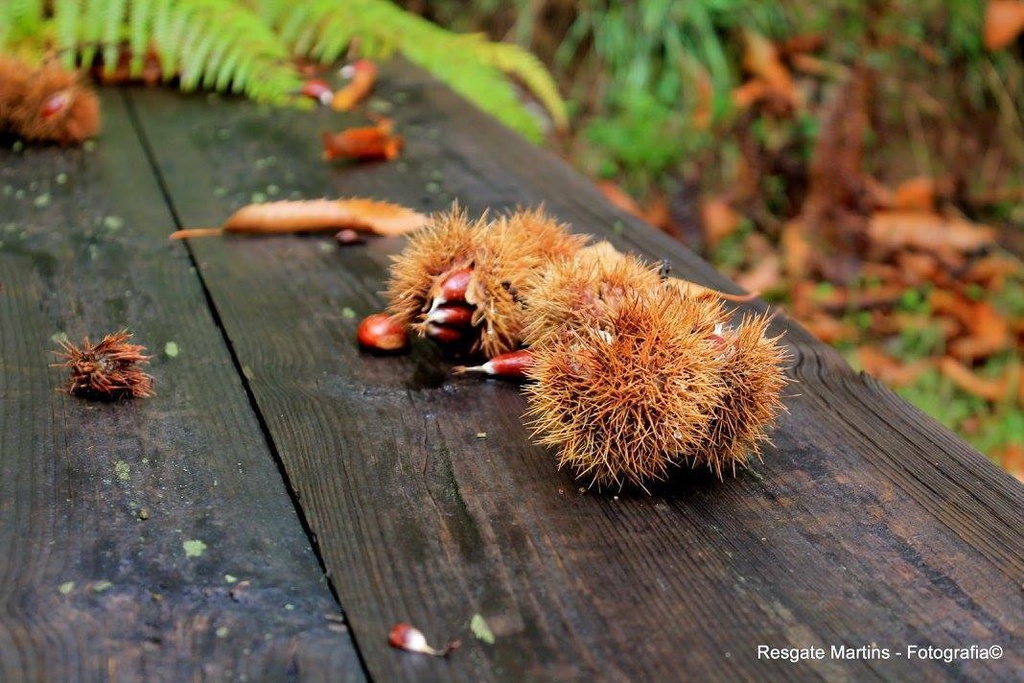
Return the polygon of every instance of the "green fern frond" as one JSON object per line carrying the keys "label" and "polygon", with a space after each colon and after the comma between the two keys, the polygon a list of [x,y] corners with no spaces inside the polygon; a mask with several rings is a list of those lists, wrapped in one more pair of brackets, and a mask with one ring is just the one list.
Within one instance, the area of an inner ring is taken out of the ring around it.
{"label": "green fern frond", "polygon": [[[337,61],[354,45],[362,56],[381,59],[398,52],[510,126],[536,141],[542,136],[539,122],[523,107],[508,76],[518,79],[549,111],[557,127],[564,126],[567,118],[564,104],[551,77],[537,59],[517,46],[491,43],[478,35],[456,35],[385,0],[311,0],[297,3],[286,0],[20,0],[0,1],[0,50],[32,37],[42,46],[56,47],[66,66],[91,65],[99,53],[108,72],[115,70],[122,48],[130,53],[129,73],[139,77],[150,49],[156,52],[166,81],[178,76],[182,90],[206,87],[243,93],[254,100],[277,103],[293,100],[302,80],[290,60],[294,56],[307,57],[326,64]],[[52,5],[52,19],[46,13]]]}
{"label": "green fern frond", "polygon": [[357,37],[360,54],[381,59],[397,51],[506,124],[536,141],[542,134],[539,124],[523,107],[505,74],[515,75],[533,92],[549,111],[559,128],[567,122],[565,106],[551,77],[537,59],[518,46],[491,43],[476,35],[461,36],[452,33],[385,0],[352,0],[342,3],[332,0],[314,0],[282,8],[279,0],[264,0],[258,4],[259,11],[295,53],[325,63],[336,61]]}
{"label": "green fern frond", "polygon": [[[231,89],[258,101],[284,104],[301,85],[301,80],[290,63],[288,50],[262,19],[245,5],[227,0],[155,0],[152,8],[146,7],[148,0],[136,0],[132,4],[132,43],[144,45],[146,35],[159,56],[166,80],[178,74],[182,90],[190,91],[205,83],[221,90]],[[152,11],[152,24],[148,28],[146,15],[136,18],[134,13]],[[135,61],[133,69],[141,69],[141,61]],[[119,0],[89,0],[93,2],[115,2]]]}
{"label": "green fern frond", "polygon": [[482,60],[505,73],[517,78],[533,93],[549,112],[557,128],[564,129],[568,124],[568,114],[565,102],[561,97],[554,81],[544,65],[536,56],[515,44],[490,42],[481,38],[470,43],[472,49]]}

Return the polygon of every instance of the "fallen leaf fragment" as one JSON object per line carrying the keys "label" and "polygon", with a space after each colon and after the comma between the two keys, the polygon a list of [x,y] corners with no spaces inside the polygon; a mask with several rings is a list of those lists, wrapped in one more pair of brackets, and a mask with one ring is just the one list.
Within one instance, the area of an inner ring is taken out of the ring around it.
{"label": "fallen leaf fragment", "polygon": [[853,335],[852,330],[846,325],[832,317],[822,314],[816,314],[811,317],[801,319],[799,322],[820,341],[830,344],[851,339]]}
{"label": "fallen leaf fragment", "polygon": [[342,69],[342,75],[350,78],[349,82],[334,94],[330,106],[337,111],[348,111],[371,92],[377,79],[378,69],[374,63],[365,59],[360,59]]}
{"label": "fallen leaf fragment", "polygon": [[923,176],[910,179],[902,183],[895,189],[892,202],[892,209],[900,211],[934,212],[935,208],[936,182],[933,178]]}
{"label": "fallen leaf fragment", "polygon": [[753,79],[733,89],[731,96],[733,105],[740,110],[746,109],[768,96],[771,87],[765,82],[759,79]]}
{"label": "fallen leaf fragment", "polygon": [[1019,260],[1006,254],[992,254],[974,262],[963,276],[964,280],[981,284],[986,287],[996,291],[1000,290],[1004,287],[1006,277],[1019,273],[1024,272],[1024,264]]}
{"label": "fallen leaf fragment", "polygon": [[391,630],[389,636],[389,644],[394,648],[440,657],[445,657],[460,646],[460,642],[456,640],[449,641],[443,649],[436,649],[429,646],[422,632],[407,623],[398,623]]}
{"label": "fallen leaf fragment", "polygon": [[642,218],[651,225],[663,231],[670,230],[672,219],[670,209],[666,198],[663,194],[657,193],[652,196],[646,207],[642,208]]}
{"label": "fallen leaf fragment", "polygon": [[753,268],[739,275],[735,279],[737,284],[748,291],[758,291],[763,292],[774,289],[782,283],[782,270],[780,257],[774,255],[763,259]]}
{"label": "fallen leaf fragment", "polygon": [[965,366],[952,357],[946,356],[939,361],[939,370],[960,388],[967,392],[990,401],[996,402],[1006,397],[1010,387],[1006,378],[998,379],[988,379],[980,377]]}
{"label": "fallen leaf fragment", "polygon": [[860,346],[856,352],[856,356],[862,368],[868,373],[890,386],[896,387],[907,386],[914,383],[921,373],[934,365],[930,359],[923,359],[908,364],[900,361],[886,354],[874,346]]}
{"label": "fallen leaf fragment", "polygon": [[813,76],[838,80],[844,77],[848,74],[848,69],[840,63],[819,58],[808,54],[798,53],[791,56],[789,61],[794,70]]}
{"label": "fallen leaf fragment", "polygon": [[936,213],[897,211],[878,211],[869,220],[868,235],[873,243],[889,249],[914,248],[941,253],[945,248],[961,252],[971,252],[995,245],[996,232],[991,228],[957,218],[947,218]]}
{"label": "fallen leaf fragment", "polygon": [[324,149],[323,156],[324,160],[329,161],[340,159],[349,159],[359,161],[392,160],[398,157],[404,142],[402,137],[393,133],[393,123],[388,119],[383,119],[373,126],[350,128],[335,134],[326,131],[321,135]]}
{"label": "fallen leaf fragment", "polygon": [[773,94],[778,96],[795,107],[798,103],[798,93],[794,82],[788,70],[780,60],[778,49],[769,39],[754,31],[746,30],[744,34],[745,38],[744,67],[751,73],[766,83]]}
{"label": "fallen leaf fragment", "polygon": [[985,357],[1007,348],[1011,343],[1011,337],[1007,320],[990,304],[986,302],[980,302],[972,306],[972,312],[968,319],[964,321],[971,333],[969,336],[950,342],[949,349],[952,355],[964,360],[971,360]]}
{"label": "fallen leaf fragment", "polygon": [[363,198],[333,200],[321,199],[252,204],[242,207],[226,220],[221,228],[199,228],[179,230],[171,234],[170,239],[179,239],[224,234],[281,234],[332,231],[348,228],[388,236],[402,235],[424,226],[429,218],[413,210],[393,203]]}
{"label": "fallen leaf fragment", "polygon": [[786,273],[795,280],[801,280],[805,278],[810,266],[812,251],[806,232],[806,228],[803,221],[796,219],[787,222],[783,228],[780,243],[780,247],[783,253],[783,262]]}
{"label": "fallen leaf fragment", "polygon": [[995,453],[995,460],[1006,470],[1020,481],[1024,483],[1024,444],[1014,443],[1010,443]]}
{"label": "fallen leaf fragment", "polygon": [[984,36],[985,47],[989,50],[997,50],[1008,46],[1024,29],[1024,1],[1018,0],[990,0],[987,6],[985,15]]}
{"label": "fallen leaf fragment", "polygon": [[816,52],[823,49],[826,45],[829,37],[824,33],[820,32],[811,33],[799,34],[789,38],[779,46],[780,51],[789,56],[796,54],[812,52]]}
{"label": "fallen leaf fragment", "polygon": [[617,208],[627,213],[637,217],[644,218],[644,214],[642,210],[635,200],[618,185],[610,181],[605,180],[597,182],[597,187],[609,202]]}
{"label": "fallen leaf fragment", "polygon": [[701,202],[701,220],[705,239],[712,248],[725,238],[733,234],[740,226],[743,216],[729,205],[726,201],[718,198],[711,198]]}

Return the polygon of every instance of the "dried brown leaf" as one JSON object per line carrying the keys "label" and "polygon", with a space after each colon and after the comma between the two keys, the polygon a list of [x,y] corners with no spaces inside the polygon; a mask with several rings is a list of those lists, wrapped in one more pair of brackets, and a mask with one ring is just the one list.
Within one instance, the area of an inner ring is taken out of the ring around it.
{"label": "dried brown leaf", "polygon": [[626,213],[642,218],[644,217],[643,211],[634,199],[617,184],[607,180],[597,181],[597,187],[608,201],[614,206]]}
{"label": "dried brown leaf", "polygon": [[1019,260],[1006,254],[991,254],[975,261],[963,276],[965,281],[978,283],[992,290],[1000,290],[1004,287],[1006,278],[1015,274],[1024,273],[1024,264]]}
{"label": "dried brown leaf", "polygon": [[713,248],[723,239],[734,233],[742,221],[743,216],[722,199],[713,197],[701,202],[701,215],[704,237],[709,246]]}
{"label": "dried brown leaf", "polygon": [[944,250],[952,250],[956,252],[972,252],[994,245],[996,233],[992,228],[957,218],[948,218],[935,213],[900,211],[878,211],[869,220],[868,237],[876,245],[893,250],[913,248],[940,253]]}
{"label": "dried brown leaf", "polygon": [[404,142],[402,137],[394,134],[392,122],[388,119],[383,119],[373,126],[350,128],[334,134],[325,131],[322,135],[324,160],[331,161],[339,159],[349,159],[359,161],[392,160],[398,157]]}
{"label": "dried brown leaf", "polygon": [[1024,1],[1018,0],[990,0],[987,6],[985,15],[984,36],[985,47],[990,50],[997,50],[1006,47],[1012,43],[1024,28]]}
{"label": "dried brown leaf", "polygon": [[907,364],[900,361],[886,354],[876,347],[868,345],[859,347],[856,352],[857,359],[865,371],[892,387],[900,387],[912,384],[924,371],[933,366],[933,362],[927,358]]}
{"label": "dried brown leaf", "polygon": [[1006,397],[1010,387],[1006,377],[998,379],[987,379],[979,376],[952,357],[946,356],[939,361],[939,370],[960,388],[976,396],[993,402],[1001,400]]}
{"label": "dried brown leaf", "polygon": [[953,341],[949,346],[950,354],[964,360],[971,360],[986,357],[1009,347],[1011,343],[1009,327],[1006,319],[989,302],[978,302],[972,306],[972,312],[966,323],[971,333],[970,335]]}
{"label": "dried brown leaf", "polygon": [[788,222],[784,225],[780,242],[780,247],[783,256],[785,271],[792,278],[801,279],[805,278],[809,270],[811,255],[811,248],[805,232],[805,227],[802,221],[797,219]]}
{"label": "dried brown leaf", "polygon": [[777,288],[782,281],[782,275],[781,260],[776,254],[758,262],[754,268],[739,275],[735,279],[737,284],[747,291],[756,292],[764,292]]}
{"label": "dried brown leaf", "polygon": [[336,92],[331,101],[331,108],[337,111],[347,111],[363,99],[373,90],[378,74],[378,69],[374,63],[365,59],[360,59],[342,70],[351,70],[351,78],[347,84]]}
{"label": "dried brown leaf", "polygon": [[745,40],[744,67],[751,73],[766,83],[772,93],[788,102],[794,107],[798,106],[799,95],[794,82],[788,70],[780,59],[778,50],[772,42],[762,35],[749,29],[744,32]]}
{"label": "dried brown leaf", "polygon": [[907,180],[897,186],[894,194],[891,208],[896,211],[935,212],[936,184],[935,178],[921,176]]}

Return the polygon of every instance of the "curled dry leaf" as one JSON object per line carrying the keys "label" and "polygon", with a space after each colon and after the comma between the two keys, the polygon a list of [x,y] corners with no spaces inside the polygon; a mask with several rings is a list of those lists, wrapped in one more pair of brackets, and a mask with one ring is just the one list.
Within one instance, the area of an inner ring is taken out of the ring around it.
{"label": "curled dry leaf", "polygon": [[997,462],[1001,463],[1003,468],[1024,484],[1024,444],[1016,443],[1009,443],[994,454]]}
{"label": "curled dry leaf", "polygon": [[666,196],[658,192],[654,192],[646,206],[642,210],[642,218],[652,226],[664,231],[671,232],[674,228],[672,221],[671,211]]}
{"label": "curled dry leaf", "polygon": [[1005,285],[1005,281],[1007,277],[1024,271],[1024,265],[1020,260],[1005,254],[991,254],[975,261],[964,275],[963,279],[970,282],[974,282],[996,291],[1001,290]]}
{"label": "curled dry leaf", "polygon": [[808,54],[798,53],[790,57],[789,61],[794,70],[813,76],[824,78],[829,78],[838,80],[847,76],[849,71],[848,68],[837,62],[823,59]]}
{"label": "curled dry leaf", "polygon": [[347,228],[389,236],[402,235],[424,226],[428,220],[426,216],[406,207],[383,201],[361,198],[333,200],[324,199],[312,200],[286,201],[248,205],[238,210],[219,228],[200,228],[179,230],[171,234],[170,239],[179,239],[224,234],[243,234],[258,235],[334,231]]}
{"label": "curled dry leaf", "polygon": [[946,356],[939,361],[939,368],[941,372],[963,390],[990,401],[996,402],[1006,398],[1008,393],[1011,389],[1008,376],[997,379],[987,379],[979,376],[952,357]]}
{"label": "curled dry leaf", "polygon": [[322,136],[324,150],[323,155],[324,160],[329,161],[340,159],[349,159],[357,161],[390,160],[397,158],[404,143],[403,138],[393,133],[393,125],[390,119],[382,119],[374,126],[350,128],[334,134],[325,131]]}
{"label": "curled dry leaf", "polygon": [[889,386],[899,387],[912,385],[924,371],[933,366],[932,359],[923,359],[908,364],[891,357],[874,346],[862,346],[857,349],[856,354],[857,359],[864,370]]}
{"label": "curled dry leaf", "polygon": [[644,215],[642,210],[635,200],[618,185],[610,181],[605,180],[597,182],[597,187],[608,201],[617,208],[627,213],[643,219]]}
{"label": "curled dry leaf", "polygon": [[334,94],[330,106],[337,111],[348,111],[371,92],[377,79],[378,69],[374,63],[365,59],[360,59],[342,69],[342,75],[350,78],[349,82]]}
{"label": "curled dry leaf", "polygon": [[733,234],[740,226],[743,216],[722,199],[718,198],[710,198],[701,202],[700,211],[704,237],[708,244],[712,248],[725,238]]}
{"label": "curled dry leaf", "polygon": [[926,253],[902,251],[898,253],[895,258],[899,269],[888,278],[893,280],[897,277],[910,284],[916,284],[930,282],[938,282],[943,279],[946,273],[935,256]]}
{"label": "curled dry leaf", "polygon": [[749,72],[767,84],[771,93],[785,101],[795,108],[798,104],[799,95],[791,75],[780,59],[778,49],[769,39],[754,31],[746,30],[744,33],[745,39],[744,66]]}
{"label": "curled dry leaf", "polygon": [[971,252],[995,245],[995,232],[992,228],[956,218],[947,218],[935,213],[899,211],[878,211],[869,220],[868,235],[871,241],[879,246],[893,250],[913,248],[940,253],[946,250],[961,252]]}
{"label": "curled dry leaf", "polygon": [[792,278],[799,280],[804,280],[810,267],[812,253],[804,222],[798,219],[786,223],[783,228],[780,245],[783,255],[783,262],[786,273]]}
{"label": "curled dry leaf", "polygon": [[892,200],[892,209],[899,211],[906,211],[931,213],[935,211],[936,205],[937,182],[934,178],[922,176],[906,180],[895,189]]}
{"label": "curled dry leaf", "polygon": [[801,324],[818,339],[827,344],[833,344],[842,341],[850,341],[853,337],[854,333],[849,326],[830,316],[820,313],[816,313],[801,319]]}
{"label": "curled dry leaf", "polygon": [[1009,46],[1024,29],[1024,1],[1018,0],[990,0],[987,6],[985,15],[984,36],[985,47],[990,50],[997,50]]}
{"label": "curled dry leaf", "polygon": [[733,104],[737,109],[742,110],[750,107],[754,104],[768,96],[771,87],[765,82],[759,79],[755,79],[747,82],[735,88],[732,92],[732,100]]}
{"label": "curled dry leaf", "polygon": [[775,255],[771,255],[761,260],[753,269],[740,274],[735,278],[738,285],[749,291],[764,292],[775,288],[782,283],[781,263],[779,257]]}
{"label": "curled dry leaf", "polygon": [[985,302],[978,302],[972,306],[972,313],[968,319],[964,321],[970,331],[970,335],[953,341],[949,346],[950,353],[958,358],[966,360],[978,359],[991,355],[1008,347],[1012,342],[1007,321],[991,304]]}

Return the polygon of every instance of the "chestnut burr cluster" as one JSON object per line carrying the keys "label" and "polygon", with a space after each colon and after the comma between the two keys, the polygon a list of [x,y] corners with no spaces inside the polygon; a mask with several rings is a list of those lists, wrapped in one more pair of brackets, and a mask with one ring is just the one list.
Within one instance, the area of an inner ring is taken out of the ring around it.
{"label": "chestnut burr cluster", "polygon": [[719,477],[758,456],[775,416],[784,408],[779,396],[787,381],[783,370],[789,356],[777,337],[768,336],[768,316],[747,314],[735,322],[723,303],[722,295],[664,275],[659,267],[616,251],[606,241],[591,245],[539,209],[515,212],[492,220],[485,216],[473,221],[459,207],[434,217],[427,227],[413,234],[406,249],[394,258],[387,293],[392,319],[454,352],[487,356],[484,364],[455,370],[524,378],[528,409],[525,417],[538,443],[557,449],[560,467],[570,467],[579,479],[599,488],[641,487],[667,476],[676,466],[710,467]]}
{"label": "chestnut burr cluster", "polygon": [[65,340],[60,340],[61,351],[55,353],[64,361],[54,366],[68,369],[70,376],[65,390],[70,394],[96,400],[116,400],[124,398],[146,398],[153,395],[153,378],[140,369],[139,365],[148,363],[151,357],[145,354],[145,346],[130,343],[132,334],[125,329],[105,336],[99,344],[92,344],[87,336],[80,347]]}
{"label": "chestnut burr cluster", "polygon": [[30,142],[52,142],[66,146],[80,144],[99,131],[99,103],[95,93],[81,84],[76,74],[54,64],[33,68],[21,61],[10,57],[0,57],[0,132],[9,131]]}

